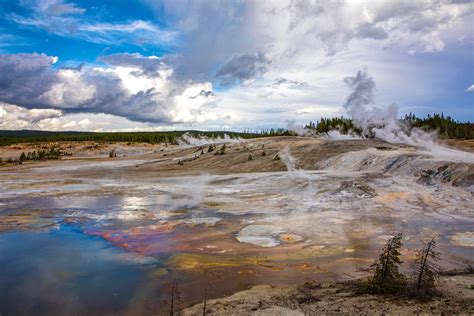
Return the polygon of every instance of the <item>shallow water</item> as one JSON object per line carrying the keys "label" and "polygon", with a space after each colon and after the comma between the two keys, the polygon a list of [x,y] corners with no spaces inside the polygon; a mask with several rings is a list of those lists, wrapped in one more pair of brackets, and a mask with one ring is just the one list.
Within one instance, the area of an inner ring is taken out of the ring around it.
{"label": "shallow water", "polygon": [[[409,260],[424,239],[437,235],[444,268],[459,268],[474,260],[472,240],[474,221],[472,193],[467,189],[437,182],[428,185],[419,182],[408,170],[421,164],[421,157],[398,159],[395,153],[378,153],[372,150],[330,160],[324,170],[238,174],[215,176],[211,175],[161,178],[157,175],[137,178],[116,175],[113,168],[102,178],[71,173],[65,181],[64,168],[47,169],[48,179],[24,173],[6,174],[0,185],[0,265],[7,267],[0,275],[0,314],[22,312],[24,308],[34,314],[87,313],[145,313],[162,311],[169,298],[169,284],[175,276],[179,281],[182,306],[200,300],[206,287],[210,297],[221,296],[257,284],[280,284],[299,283],[309,279],[339,280],[365,275],[361,270],[373,262],[387,238],[399,232],[405,234],[404,259]],[[394,174],[386,171],[395,169],[403,170]]]}
{"label": "shallow water", "polygon": [[157,260],[141,258],[117,248],[100,238],[84,235],[78,228],[68,225],[59,225],[53,229],[36,231],[13,231],[0,234],[0,265],[2,269],[0,275],[0,314],[5,315],[85,315],[123,312],[128,309],[133,310],[133,298],[140,292],[138,288],[153,281],[149,273],[158,266]]}

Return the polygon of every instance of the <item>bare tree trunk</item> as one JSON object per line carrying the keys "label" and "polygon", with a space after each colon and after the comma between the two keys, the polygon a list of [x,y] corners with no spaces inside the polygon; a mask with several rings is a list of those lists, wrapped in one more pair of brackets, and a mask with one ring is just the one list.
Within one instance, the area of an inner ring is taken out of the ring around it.
{"label": "bare tree trunk", "polygon": [[205,316],[206,312],[207,298],[207,287],[205,290],[204,300],[203,309],[203,316]]}
{"label": "bare tree trunk", "polygon": [[388,266],[389,258],[393,242],[394,242],[394,237],[388,246],[386,251],[386,255],[385,262],[383,266],[382,278],[381,282],[382,281],[386,279],[386,275],[388,271]]}
{"label": "bare tree trunk", "polygon": [[175,290],[176,278],[173,279],[173,280],[171,292],[171,296],[170,309],[170,316],[173,316],[174,314],[174,300]]}
{"label": "bare tree trunk", "polygon": [[422,278],[424,273],[427,260],[428,256],[430,252],[430,249],[432,245],[434,238],[428,243],[428,246],[425,253],[424,254],[421,266],[418,277],[417,286],[417,292],[419,292],[421,285]]}

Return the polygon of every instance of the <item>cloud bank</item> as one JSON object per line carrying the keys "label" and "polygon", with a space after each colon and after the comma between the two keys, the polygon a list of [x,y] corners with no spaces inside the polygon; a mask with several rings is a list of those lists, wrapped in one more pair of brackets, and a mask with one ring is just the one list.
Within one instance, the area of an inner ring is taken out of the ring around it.
{"label": "cloud bank", "polygon": [[145,57],[138,54],[116,54],[100,58],[106,65],[101,67],[54,68],[53,64],[57,61],[57,57],[40,54],[15,54],[11,55],[0,55],[0,101],[21,106],[27,109],[55,109],[67,113],[102,113],[125,117],[133,121],[160,123],[181,123],[217,119],[216,115],[211,111],[217,98],[212,91],[212,84],[208,82],[199,83],[178,81],[173,76],[173,69],[165,64],[157,57]]}
{"label": "cloud bank", "polygon": [[[448,100],[458,106],[451,108],[453,117],[473,116],[471,94],[472,73],[467,70],[472,64],[471,52],[474,45],[474,35],[471,23],[474,12],[473,1],[435,0],[411,1],[299,0],[253,1],[145,0],[128,9],[118,2],[92,4],[86,1],[48,0],[23,0],[6,8],[20,8],[4,12],[5,22],[0,24],[0,39],[0,94],[0,101],[28,110],[59,110],[62,116],[55,126],[64,127],[63,117],[71,119],[71,128],[87,118],[91,123],[90,128],[102,128],[93,121],[100,115],[114,116],[115,125],[127,118],[126,130],[134,125],[139,128],[189,126],[220,129],[272,128],[282,126],[290,118],[300,125],[323,116],[339,115],[369,100],[367,107],[374,105],[373,92],[376,84],[365,71],[340,80],[366,66],[377,79],[378,99],[382,104],[391,99],[399,104],[401,113],[412,111],[419,115],[442,110]],[[77,58],[63,44],[77,43]],[[354,92],[341,107],[347,85]],[[361,115],[359,119],[362,125],[366,115]],[[31,33],[31,39],[21,37]],[[39,122],[30,121],[34,128]]]}

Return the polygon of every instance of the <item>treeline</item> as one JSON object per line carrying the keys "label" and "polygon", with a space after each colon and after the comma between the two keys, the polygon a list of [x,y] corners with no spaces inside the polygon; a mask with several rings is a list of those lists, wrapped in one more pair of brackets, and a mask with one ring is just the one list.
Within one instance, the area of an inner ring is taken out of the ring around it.
{"label": "treeline", "polygon": [[107,142],[135,142],[155,144],[161,143],[176,144],[179,137],[186,133],[193,137],[222,138],[226,135],[232,138],[241,138],[246,139],[260,137],[264,137],[290,134],[287,130],[279,129],[273,130],[257,132],[245,132],[241,133],[237,132],[211,131],[174,131],[152,132],[105,132],[101,133],[87,132],[58,132],[36,131],[27,130],[13,131],[5,130],[0,132],[0,146],[10,145],[20,143],[33,143],[48,142],[71,141],[77,142],[84,141]]}
{"label": "treeline", "polygon": [[250,132],[252,131],[248,131],[245,133],[256,134],[260,136],[258,137],[263,137],[282,136],[294,136],[298,135],[294,132],[287,129],[281,128],[272,128],[270,129],[266,129],[258,131]]}
{"label": "treeline", "polygon": [[438,130],[438,136],[442,138],[470,139],[474,139],[474,123],[469,122],[460,122],[455,120],[449,116],[445,117],[443,113],[439,114],[434,114],[432,115],[428,114],[426,118],[419,118],[411,113],[407,115],[406,114],[403,120],[407,122],[411,127],[416,127],[427,131]]}
{"label": "treeline", "polygon": [[305,129],[309,129],[314,131],[319,134],[325,134],[332,130],[340,130],[341,134],[345,134],[354,133],[360,135],[362,134],[362,130],[354,125],[353,121],[351,119],[342,117],[326,118],[322,118],[318,121],[316,123],[311,121],[305,126]]}
{"label": "treeline", "polygon": [[24,153],[23,151],[18,160],[22,162],[30,160],[55,160],[60,159],[60,158],[63,154],[58,148],[52,147],[48,150],[41,150]]}
{"label": "treeline", "polygon": [[[468,139],[474,139],[474,123],[469,122],[460,122],[455,120],[449,116],[445,117],[443,113],[439,114],[429,114],[424,118],[419,118],[411,113],[404,116],[404,117],[399,121],[409,128],[418,128],[428,132],[433,131],[438,131],[438,137],[443,138]],[[362,136],[363,131],[354,124],[352,120],[341,116],[342,117],[326,118],[322,118],[316,122],[309,122],[305,127],[305,129],[311,130],[319,134],[325,134],[332,130],[337,130],[342,134],[354,134]],[[367,137],[371,135],[363,135]]]}
{"label": "treeline", "polygon": [[[9,158],[4,162],[12,164],[21,164],[26,161],[38,161],[53,160],[57,160],[61,158],[61,156],[68,156],[73,155],[62,151],[60,149],[53,146],[49,150],[41,149],[30,152],[22,152],[18,158]],[[3,163],[3,159],[0,157],[0,163]]]}

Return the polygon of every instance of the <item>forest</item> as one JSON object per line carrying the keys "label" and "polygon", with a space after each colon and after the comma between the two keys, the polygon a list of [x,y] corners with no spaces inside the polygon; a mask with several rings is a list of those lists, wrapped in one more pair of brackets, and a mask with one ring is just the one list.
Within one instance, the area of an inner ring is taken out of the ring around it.
{"label": "forest", "polygon": [[177,138],[187,133],[194,137],[205,137],[212,138],[223,137],[227,135],[232,138],[245,138],[243,139],[278,135],[279,131],[246,132],[242,133],[218,131],[171,131],[149,132],[103,132],[99,133],[91,132],[56,132],[44,131],[22,130],[0,130],[0,146],[4,146],[21,143],[38,143],[47,142],[70,141],[85,141],[108,142],[128,142],[149,143],[153,144],[162,143],[176,144]]}
{"label": "forest", "polygon": [[[180,131],[134,132],[60,132],[25,130],[0,130],[0,146],[10,145],[20,143],[56,142],[61,141],[85,141],[108,142],[136,142],[156,144],[163,143],[176,144],[177,138],[187,133],[194,137],[206,137],[211,138],[224,137],[225,134],[232,138],[240,138],[247,139],[259,137],[284,136],[296,135],[296,133],[283,128],[254,131],[248,130],[242,132],[212,131],[198,131],[194,130]],[[409,128],[419,128],[426,131],[437,131],[440,138],[464,139],[474,139],[474,123],[468,122],[460,122],[455,120],[451,117],[443,114],[429,114],[424,118],[420,118],[411,113],[401,118],[400,122]],[[358,135],[362,135],[363,131],[354,124],[352,120],[341,116],[332,118],[322,118],[318,121],[314,122],[310,122],[303,128],[313,131],[317,134],[325,134],[332,130],[338,130],[343,134],[353,133]]]}
{"label": "forest", "polygon": [[[420,118],[411,113],[409,113],[399,120],[401,124],[407,127],[407,129],[418,128],[428,132],[437,131],[439,138],[464,139],[474,139],[474,123],[469,122],[460,122],[455,120],[449,116],[444,116],[444,113],[438,114],[429,114],[424,118]],[[313,130],[318,134],[325,134],[332,130],[338,130],[343,134],[353,133],[361,136],[363,133],[362,129],[356,126],[351,119],[348,118],[342,117],[326,118],[322,118],[316,122],[309,122],[305,127],[305,129]],[[363,136],[373,136],[369,134]]]}

